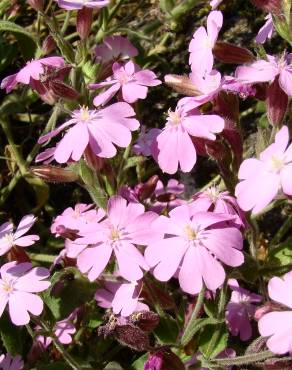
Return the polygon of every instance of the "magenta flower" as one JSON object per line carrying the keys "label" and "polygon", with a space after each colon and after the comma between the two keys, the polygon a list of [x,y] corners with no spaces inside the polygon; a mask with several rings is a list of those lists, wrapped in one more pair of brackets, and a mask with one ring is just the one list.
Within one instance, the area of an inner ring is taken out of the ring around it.
{"label": "magenta flower", "polygon": [[138,55],[138,51],[131,43],[126,37],[120,36],[107,36],[103,41],[103,43],[96,46],[95,51],[95,55],[96,61],[104,64],[110,61],[115,60],[125,60]]}
{"label": "magenta flower", "polygon": [[225,279],[225,272],[220,261],[231,267],[240,266],[244,261],[244,257],[241,251],[242,247],[242,236],[239,230],[233,226],[227,226],[226,222],[234,218],[224,214],[217,214],[210,212],[197,212],[192,214],[187,205],[182,205],[169,212],[169,218],[164,216],[160,216],[153,223],[153,227],[164,231],[165,237],[147,247],[145,251],[145,258],[150,267],[154,268],[153,272],[155,277],[161,281],[167,281],[177,273],[180,285],[182,290],[190,294],[198,294],[202,288],[203,281],[208,289],[214,290],[221,286]]}
{"label": "magenta flower", "polygon": [[272,15],[270,12],[265,18],[266,22],[265,23],[260,29],[255,39],[256,42],[262,44],[264,44],[268,38],[270,40],[273,34],[274,28],[273,22]]}
{"label": "magenta flower", "polygon": [[214,186],[204,190],[206,191],[196,193],[193,197],[193,201],[189,205],[190,209],[194,212],[199,210],[204,211],[209,211],[217,213],[226,214],[236,217],[233,222],[240,227],[246,225],[246,220],[244,214],[240,208],[235,198],[230,195],[227,191],[221,192]]}
{"label": "magenta flower", "polygon": [[162,83],[157,78],[156,74],[149,70],[142,70],[135,64],[131,61],[128,61],[124,66],[116,62],[114,63],[112,68],[113,72],[113,76],[109,77],[106,81],[94,84],[90,84],[88,88],[94,89],[98,89],[103,87],[110,86],[109,89],[101,93],[94,98],[93,102],[95,106],[104,105],[113,98],[117,92],[121,89],[123,100],[129,103],[133,103],[140,99],[145,99],[147,95],[149,86],[156,86]]}
{"label": "magenta flower", "polygon": [[23,369],[24,364],[22,359],[21,356],[18,355],[14,357],[11,356],[8,352],[5,356],[4,354],[0,356],[0,368],[3,370],[19,370]]}
{"label": "magenta flower", "polygon": [[269,297],[273,300],[288,308],[281,311],[270,312],[264,315],[258,322],[259,333],[264,337],[269,337],[267,344],[268,348],[274,353],[283,355],[289,351],[290,357],[292,354],[292,335],[291,337],[292,329],[292,301],[290,292],[292,287],[292,271],[290,271],[281,278],[279,277],[273,277],[269,282],[268,287]]}
{"label": "magenta flower", "polygon": [[214,61],[212,50],[217,40],[218,35],[223,23],[223,14],[219,11],[211,11],[208,16],[207,21],[207,30],[203,27],[199,27],[197,31],[194,33],[193,38],[189,46],[190,55],[189,62],[191,65],[192,71],[200,75],[204,75],[206,73],[210,73],[213,67]]}
{"label": "magenta flower", "polygon": [[[160,237],[161,232],[152,231],[151,224],[157,216],[154,212],[144,212],[144,205],[137,203],[129,203],[128,205],[126,200],[119,196],[112,196],[108,202],[107,219],[87,228],[89,230],[82,230],[79,234],[83,237],[75,240],[75,244],[88,245],[77,257],[77,265],[81,272],[87,273],[90,281],[92,281],[99,277],[108,264],[113,252],[117,260],[118,271],[121,276],[130,281],[135,281],[143,278],[143,270],[148,270],[148,267],[141,252],[135,247],[138,245],[147,245]],[[129,265],[129,258],[131,262]]]}
{"label": "magenta flower", "polygon": [[34,90],[36,85],[40,80],[42,75],[46,72],[46,68],[50,67],[55,68],[61,68],[65,66],[65,60],[61,57],[48,57],[40,59],[36,60],[33,60],[27,63],[25,67],[23,67],[18,73],[9,76],[3,79],[1,83],[1,88],[6,90],[7,93],[11,92],[19,82],[26,85],[30,85]]}
{"label": "magenta flower", "polygon": [[236,69],[236,77],[243,82],[247,83],[268,82],[273,82],[276,77],[279,76],[279,84],[281,88],[288,96],[292,97],[292,54],[285,54],[278,58],[267,54],[267,60],[259,60],[255,62],[248,66],[241,66]]}
{"label": "magenta flower", "polygon": [[69,126],[72,126],[57,145],[54,155],[55,160],[59,163],[64,163],[71,159],[78,162],[88,145],[97,157],[110,158],[115,156],[117,151],[114,145],[125,148],[131,143],[131,131],[135,130],[139,127],[139,123],[136,119],[132,118],[135,114],[133,109],[128,103],[116,103],[101,110],[88,110],[88,108],[82,108],[73,112],[70,120],[66,122],[51,132],[41,137],[38,141],[41,144],[54,137]]}
{"label": "magenta flower", "polygon": [[161,169],[166,173],[173,174],[177,172],[179,165],[183,172],[190,172],[196,163],[196,149],[194,144],[192,141],[192,137],[202,138],[212,140],[216,139],[215,133],[220,133],[224,128],[224,120],[217,115],[201,115],[198,110],[187,111],[187,105],[183,105],[181,100],[179,101],[175,111],[169,111],[166,125],[161,133],[157,137],[157,153],[155,153],[155,157]]}
{"label": "magenta flower", "polygon": [[241,341],[246,341],[250,339],[252,335],[252,328],[250,323],[250,319],[254,317],[256,306],[252,303],[258,303],[262,301],[262,296],[252,293],[245,289],[240,287],[238,283],[235,279],[231,279],[227,282],[232,291],[231,299],[227,305],[225,315],[229,330],[233,336],[241,335],[240,336]]}
{"label": "magenta flower", "polygon": [[153,146],[157,137],[161,131],[160,129],[154,128],[153,128],[146,132],[146,127],[142,125],[140,134],[138,139],[134,145],[133,146],[133,151],[136,155],[151,156],[153,153]]}
{"label": "magenta flower", "polygon": [[33,225],[37,219],[32,215],[27,215],[22,218],[15,232],[13,232],[13,224],[9,222],[4,223],[0,227],[0,256],[6,253],[14,246],[26,247],[32,245],[39,240],[39,235],[28,235],[22,236],[26,234]]}
{"label": "magenta flower", "polygon": [[277,195],[280,190],[285,194],[291,196],[292,194],[292,144],[288,146],[289,134],[287,126],[283,126],[280,131],[276,134],[275,142],[266,148],[260,155],[260,159],[252,158],[246,160],[241,164],[238,175],[239,179],[242,180],[236,187],[235,192],[239,206],[245,211],[252,210],[253,214],[261,212]]}
{"label": "magenta flower", "polygon": [[136,311],[148,311],[149,307],[145,304],[141,302],[140,295],[142,286],[142,282],[121,283],[115,282],[111,282],[107,281],[104,288],[98,289],[95,295],[95,299],[100,307],[107,308],[112,308],[114,314],[119,314],[122,316],[126,317],[130,315]]}
{"label": "magenta flower", "polygon": [[109,5],[110,1],[111,0],[54,0],[58,2],[59,7],[60,7],[67,10],[77,10],[81,9],[85,7],[90,8],[99,9]]}
{"label": "magenta flower", "polygon": [[16,325],[25,325],[29,323],[30,319],[29,312],[38,317],[43,311],[43,302],[41,298],[34,293],[42,292],[48,288],[51,283],[45,279],[49,277],[49,272],[46,268],[40,267],[35,267],[33,268],[31,263],[22,263],[18,264],[15,262],[11,262],[4,265],[0,268],[1,277],[0,282],[0,317],[8,303],[9,309],[9,313],[12,323]]}

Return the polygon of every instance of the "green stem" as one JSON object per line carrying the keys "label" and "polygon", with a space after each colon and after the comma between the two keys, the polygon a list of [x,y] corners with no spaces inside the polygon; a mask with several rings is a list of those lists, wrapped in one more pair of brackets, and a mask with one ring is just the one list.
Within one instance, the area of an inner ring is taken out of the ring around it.
{"label": "green stem", "polygon": [[292,212],[288,217],[284,223],[280,228],[273,238],[270,243],[272,245],[278,244],[281,240],[286,234],[292,226]]}
{"label": "green stem", "polygon": [[228,359],[216,359],[216,361],[214,361],[214,365],[216,364],[222,366],[230,366],[237,365],[237,366],[250,364],[252,363],[256,363],[270,358],[275,357],[275,354],[267,350],[262,352],[246,355]]}
{"label": "green stem", "polygon": [[71,15],[71,11],[67,11],[66,14],[66,15],[63,25],[61,29],[61,34],[64,35],[66,31],[69,24]]}
{"label": "green stem", "polygon": [[205,292],[206,290],[204,284],[198,296],[196,304],[193,311],[190,319],[183,333],[181,340],[181,344],[184,346],[188,344],[192,338],[193,336],[193,329],[196,325],[196,321],[199,315],[202,308],[204,302]]}
{"label": "green stem", "polygon": [[[221,290],[220,295],[218,309],[218,318],[219,320],[224,318],[226,301],[227,293],[227,282],[225,282]],[[220,332],[223,324],[219,324],[218,327],[214,333],[209,343],[208,350],[205,356],[209,359],[212,355],[217,344],[218,340],[220,336]]]}

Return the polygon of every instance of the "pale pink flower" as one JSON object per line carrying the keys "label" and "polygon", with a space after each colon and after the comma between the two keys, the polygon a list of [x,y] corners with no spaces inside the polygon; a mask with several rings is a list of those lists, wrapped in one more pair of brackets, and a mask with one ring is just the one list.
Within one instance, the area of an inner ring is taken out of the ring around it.
{"label": "pale pink flower", "polygon": [[95,49],[95,53],[96,61],[104,64],[110,61],[115,60],[125,60],[138,55],[138,51],[131,43],[126,37],[120,36],[107,36],[103,41],[103,43],[96,46]]}
{"label": "pale pink flower", "polygon": [[34,90],[36,82],[40,80],[42,75],[46,72],[46,68],[50,67],[55,68],[61,68],[65,66],[65,60],[61,57],[49,57],[27,62],[26,66],[21,69],[18,73],[9,76],[3,79],[1,83],[1,88],[6,90],[7,93],[11,92],[19,82],[26,85],[30,85]]}
{"label": "pale pink flower", "polygon": [[268,348],[274,353],[283,355],[288,352],[292,355],[292,297],[290,293],[292,288],[292,270],[282,277],[274,277],[269,281],[268,288],[269,297],[273,300],[283,305],[287,308],[280,311],[269,312],[260,319],[258,323],[259,333],[264,337],[269,337],[267,344]]}
{"label": "pale pink flower", "polygon": [[102,8],[110,4],[110,0],[54,0],[58,2],[59,7],[60,7],[67,10],[78,10],[83,8],[84,7],[98,9]]}
{"label": "pale pink flower", "polygon": [[217,40],[218,35],[223,23],[223,14],[219,11],[211,11],[208,16],[207,21],[207,30],[202,26],[194,33],[193,38],[189,46],[190,55],[189,62],[191,65],[192,71],[200,75],[204,75],[206,73],[210,73],[213,67],[214,59],[212,50]]}
{"label": "pale pink flower", "polygon": [[116,62],[114,63],[112,68],[113,72],[112,76],[106,79],[106,81],[94,84],[89,84],[89,89],[98,89],[110,86],[107,90],[101,93],[94,98],[93,102],[95,106],[104,105],[113,98],[121,88],[121,91],[123,100],[128,103],[133,103],[140,99],[145,99],[147,95],[149,86],[156,86],[162,83],[157,78],[156,74],[148,69],[142,70],[135,64],[131,61],[128,61],[124,66]]}
{"label": "pale pink flower", "polygon": [[275,57],[267,54],[267,60],[259,60],[251,64],[252,65],[238,67],[235,72],[237,79],[245,83],[272,82],[273,82],[276,77],[279,76],[279,84],[281,88],[288,96],[292,97],[292,54],[288,54],[284,53],[281,57]]}
{"label": "pale pink flower", "polygon": [[98,289],[95,295],[95,299],[100,307],[107,308],[112,308],[114,314],[119,314],[122,316],[126,317],[130,315],[136,311],[148,311],[149,307],[141,301],[140,295],[142,286],[142,281],[137,282],[123,283],[106,281],[104,288]]}
{"label": "pale pink flower", "polygon": [[71,232],[75,230],[76,233],[86,225],[94,222],[98,222],[105,216],[105,212],[101,209],[96,210],[92,209],[94,204],[87,204],[79,203],[75,205],[74,209],[71,207],[67,208],[63,211],[61,215],[57,216],[51,226],[51,233],[56,234],[57,237],[64,234],[68,231]]}
{"label": "pale pink flower", "polygon": [[[118,270],[119,274],[124,278],[130,281],[135,281],[143,278],[143,270],[148,270],[148,267],[141,252],[137,249],[136,245],[147,245],[161,236],[162,231],[156,232],[151,229],[151,224],[157,216],[154,212],[144,212],[144,206],[139,203],[129,203],[120,196],[112,196],[108,202],[107,217],[104,221],[88,226],[88,230],[83,229],[80,233],[83,237],[76,240],[74,243],[89,246],[77,256],[77,265],[81,272],[87,273],[90,281],[97,279],[104,270],[108,264],[113,253],[117,260]],[[131,262],[129,265],[129,258]]]}
{"label": "pale pink flower", "polygon": [[153,152],[153,146],[157,137],[161,131],[160,129],[154,128],[151,129],[147,131],[145,126],[143,126],[142,125],[140,134],[138,139],[134,145],[133,146],[133,151],[136,155],[151,156]]}
{"label": "pale pink flower", "polygon": [[157,137],[157,147],[155,157],[161,169],[166,173],[173,174],[177,172],[179,165],[183,172],[190,172],[196,163],[196,149],[194,144],[192,141],[192,137],[196,137],[215,141],[216,138],[215,133],[220,133],[224,128],[224,120],[217,115],[201,115],[199,111],[196,110],[188,111],[188,106],[182,104],[182,101],[179,101],[175,111],[169,111],[166,125],[162,131]]}
{"label": "pale pink flower", "polygon": [[[69,316],[62,320],[61,321],[57,321],[53,329],[54,333],[57,338],[59,342],[65,345],[70,344],[72,341],[72,335],[76,334],[76,329],[72,321],[73,321],[76,316],[76,311],[73,311]],[[42,344],[44,348],[47,348],[52,342],[53,341],[51,337],[45,337],[42,335],[36,336],[36,340]],[[42,328],[38,327],[37,326],[36,330],[40,330]]]}
{"label": "pale pink flower", "polygon": [[240,287],[238,283],[235,279],[229,279],[228,284],[232,291],[231,299],[230,300],[226,307],[226,311],[225,316],[230,332],[234,336],[240,335],[240,339],[243,341],[249,340],[252,335],[252,328],[250,323],[250,319],[254,318],[256,307],[253,303],[260,303],[262,300],[262,296],[252,293],[245,289]]}
{"label": "pale pink flower", "polygon": [[209,290],[215,290],[222,285],[225,279],[225,272],[223,267],[220,262],[222,262],[228,266],[236,267],[241,265],[244,261],[244,257],[241,251],[243,242],[241,233],[235,226],[227,226],[226,221],[230,221],[234,218],[225,214],[218,214],[211,212],[197,212],[192,214],[187,205],[182,205],[169,212],[169,217],[160,216],[153,223],[153,228],[161,230],[165,233],[165,238],[153,243],[145,249],[145,257],[146,261],[153,269],[153,273],[156,278],[161,281],[167,281],[176,274],[182,290],[190,294],[198,294],[202,288],[203,282]]}
{"label": "pale pink flower", "polygon": [[2,315],[7,303],[9,308],[9,313],[12,323],[16,325],[25,325],[29,323],[30,319],[29,312],[38,317],[43,311],[43,302],[41,298],[35,294],[45,290],[49,287],[51,283],[45,279],[49,277],[49,272],[46,268],[40,267],[35,267],[33,268],[31,263],[22,263],[18,264],[15,262],[11,262],[3,265],[0,269],[1,276],[0,283],[0,316]]}
{"label": "pale pink flower", "polygon": [[117,151],[115,145],[125,148],[131,143],[131,131],[136,130],[139,126],[139,122],[134,118],[135,112],[129,104],[121,102],[113,104],[101,110],[89,110],[86,108],[82,108],[73,112],[70,120],[66,122],[51,132],[41,137],[38,141],[41,145],[49,139],[56,136],[68,127],[72,126],[57,145],[54,154],[55,160],[59,163],[64,163],[71,159],[78,162],[88,145],[97,157],[110,158],[116,155]]}
{"label": "pale pink flower", "polygon": [[240,167],[238,176],[241,181],[236,187],[235,192],[239,206],[245,211],[252,210],[253,214],[259,213],[275,199],[280,190],[288,196],[292,196],[292,144],[288,146],[289,138],[288,126],[283,126],[280,131],[276,134],[275,142],[266,148],[260,155],[259,159],[251,158],[243,161]]}
{"label": "pale pink flower", "polygon": [[264,44],[265,43],[267,39],[271,39],[273,34],[274,28],[273,22],[272,15],[270,12],[265,18],[266,22],[265,23],[260,29],[255,39],[256,42],[262,44]]}
{"label": "pale pink flower", "polygon": [[213,186],[201,192],[197,192],[193,197],[193,199],[189,206],[192,211],[198,210],[207,211],[211,211],[217,213],[227,214],[235,217],[234,222],[240,227],[246,225],[246,220],[244,214],[240,208],[235,198],[228,193],[227,191],[221,192],[214,186]]}
{"label": "pale pink flower", "polygon": [[26,247],[32,245],[41,238],[37,235],[25,235],[34,224],[37,219],[32,215],[27,215],[22,218],[15,232],[13,232],[14,227],[12,223],[8,222],[5,223],[0,226],[0,255],[4,255],[6,253],[14,246]]}
{"label": "pale pink flower", "polygon": [[19,370],[23,369],[24,364],[22,359],[21,356],[18,355],[14,357],[11,356],[8,352],[5,356],[4,354],[0,356],[0,369],[5,370]]}
{"label": "pale pink flower", "polygon": [[54,155],[56,148],[57,147],[51,147],[46,149],[42,152],[37,155],[35,159],[35,163],[42,162],[45,164],[50,164],[54,159]]}

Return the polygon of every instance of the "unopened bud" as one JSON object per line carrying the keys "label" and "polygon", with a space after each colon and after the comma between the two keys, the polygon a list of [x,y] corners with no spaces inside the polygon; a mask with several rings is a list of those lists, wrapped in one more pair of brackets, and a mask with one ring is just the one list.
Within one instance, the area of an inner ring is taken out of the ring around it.
{"label": "unopened bud", "polygon": [[42,47],[43,54],[45,54],[46,55],[51,53],[56,48],[56,44],[53,37],[50,35],[48,35],[43,42]]}
{"label": "unopened bud", "polygon": [[201,94],[200,92],[192,82],[189,78],[188,76],[172,75],[166,75],[164,78],[165,83],[176,91],[182,94],[189,96],[197,96]]}
{"label": "unopened bud", "polygon": [[150,311],[139,311],[141,312],[136,312],[132,314],[129,316],[129,320],[133,325],[137,326],[142,330],[146,332],[152,332],[157,326],[159,322],[159,315],[154,312]]}
{"label": "unopened bud", "polygon": [[150,353],[148,360],[145,362],[144,366],[144,370],[185,370],[185,367],[183,363],[180,358],[176,355],[167,347],[163,347],[159,349],[158,349],[154,352]]}
{"label": "unopened bud", "polygon": [[63,168],[54,166],[47,165],[44,165],[40,166],[34,166],[30,167],[30,171],[36,176],[47,182],[52,182],[65,183],[74,182],[78,180],[78,176],[71,170],[67,168]]}
{"label": "unopened bud", "polygon": [[69,86],[63,82],[59,80],[55,80],[50,83],[50,87],[56,96],[64,98],[71,100],[75,100],[79,98],[79,93],[73,88]]}
{"label": "unopened bud", "polygon": [[141,184],[138,191],[138,197],[140,200],[144,200],[151,197],[156,187],[157,183],[159,179],[157,175],[153,175],[146,183]]}
{"label": "unopened bud", "polygon": [[277,126],[281,124],[285,116],[288,106],[288,97],[286,93],[282,90],[279,84],[279,78],[277,77],[269,87],[267,90],[267,106],[268,110],[267,114],[269,122],[272,126]]}
{"label": "unopened bud", "polygon": [[282,7],[281,0],[251,0],[253,4],[262,10],[263,10],[276,15],[280,15],[282,11]]}
{"label": "unopened bud", "polygon": [[245,48],[234,45],[229,43],[221,42],[216,42],[216,43],[213,49],[213,53],[216,58],[222,62],[226,63],[235,64],[240,64],[252,62],[255,60],[254,56],[251,51]]}
{"label": "unopened bud", "polygon": [[104,168],[105,163],[105,159],[100,157],[96,156],[92,150],[88,145],[84,153],[84,157],[87,164],[92,170],[99,171]]}
{"label": "unopened bud", "polygon": [[14,245],[10,250],[7,255],[8,262],[9,261],[16,261],[19,263],[30,262],[30,259],[24,249],[18,246]]}
{"label": "unopened bud", "polygon": [[34,10],[39,11],[43,11],[43,0],[27,0],[27,2]]}
{"label": "unopened bud", "polygon": [[92,9],[85,7],[81,8],[83,9],[78,10],[77,15],[77,19],[76,28],[79,35],[82,40],[87,39],[90,33],[93,19],[93,9]]}

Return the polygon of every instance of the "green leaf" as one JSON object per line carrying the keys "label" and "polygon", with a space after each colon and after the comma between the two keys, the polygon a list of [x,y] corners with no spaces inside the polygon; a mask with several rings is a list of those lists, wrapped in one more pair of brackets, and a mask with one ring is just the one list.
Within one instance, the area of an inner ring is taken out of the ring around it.
{"label": "green leaf", "polygon": [[285,18],[281,17],[273,16],[273,23],[278,34],[284,39],[291,45],[292,45],[292,34],[290,29],[290,25]]}
{"label": "green leaf", "polygon": [[287,265],[292,264],[292,240],[289,240],[282,243],[277,247],[271,250],[268,256],[268,262],[269,262],[278,266],[283,266]]}
{"label": "green leaf", "polygon": [[11,321],[8,316],[7,312],[4,312],[0,320],[0,334],[5,348],[7,352],[8,352],[13,356],[17,355],[18,354],[22,354],[24,340],[23,338],[24,334],[23,329],[24,328],[16,326],[11,323]]}
{"label": "green leaf", "polygon": [[82,276],[76,268],[69,267],[71,268],[66,268],[61,271],[54,274],[51,280],[52,284],[50,288],[43,294],[44,301],[51,311],[57,321],[66,317],[76,308],[92,300],[97,287],[95,283],[90,283],[88,279]]}
{"label": "green leaf", "polygon": [[[212,325],[206,325],[198,337],[198,343],[200,352],[207,358],[214,358],[222,351],[226,348],[229,334],[225,325],[220,325],[220,327]],[[214,334],[216,334],[215,343],[214,340]]]}
{"label": "green leaf", "polygon": [[210,318],[203,318],[197,319],[194,323],[194,324],[185,334],[182,341],[181,340],[182,345],[184,345],[188,344],[195,334],[207,325],[217,325],[223,322],[219,320],[218,319],[209,317]]}
{"label": "green leaf", "polygon": [[175,319],[171,316],[165,313],[165,317],[161,317],[158,326],[154,332],[154,334],[159,341],[164,344],[174,344],[176,341],[178,336],[179,330],[178,324],[177,323]]}
{"label": "green leaf", "polygon": [[35,49],[37,46],[37,39],[32,33],[28,31],[24,28],[12,22],[3,20],[0,20],[0,31],[4,32],[4,31],[13,33],[14,34],[19,34],[27,38],[35,44]]}
{"label": "green leaf", "polygon": [[108,363],[106,367],[105,366],[104,370],[123,370],[123,368],[119,363],[115,362],[111,362],[109,363]]}
{"label": "green leaf", "polygon": [[148,358],[148,353],[146,353],[144,354],[135,361],[132,363],[131,370],[144,370],[144,365]]}
{"label": "green leaf", "polygon": [[144,163],[146,160],[146,158],[142,156],[135,156],[128,158],[128,159],[124,167],[124,170],[128,169],[132,167],[135,167],[136,165]]}

